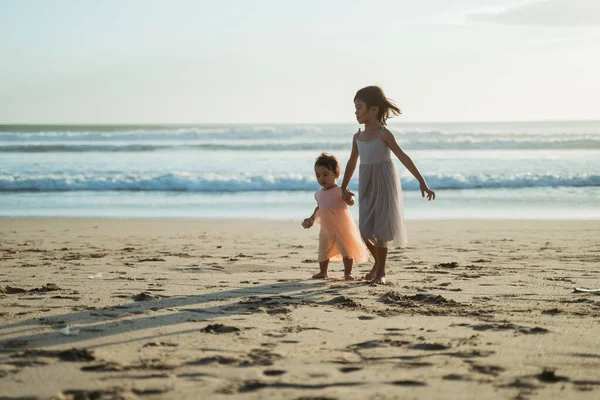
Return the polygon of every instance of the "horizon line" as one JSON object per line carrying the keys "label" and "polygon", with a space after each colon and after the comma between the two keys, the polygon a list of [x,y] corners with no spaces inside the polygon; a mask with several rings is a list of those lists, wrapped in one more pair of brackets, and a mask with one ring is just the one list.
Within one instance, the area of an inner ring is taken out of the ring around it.
{"label": "horizon line", "polygon": [[[98,127],[105,126],[169,126],[222,125],[237,125],[241,126],[248,125],[362,125],[355,122],[266,122],[184,122],[180,123],[160,122],[93,122],[76,123],[72,122],[64,123],[59,122],[43,123],[39,122],[31,123],[20,122],[4,123],[0,123],[0,127],[15,126],[94,126]],[[423,120],[393,121],[387,123],[392,125],[405,123],[410,124],[464,124],[487,123],[532,123],[555,122],[600,122],[600,119],[520,119],[516,120],[445,120],[427,121]]]}

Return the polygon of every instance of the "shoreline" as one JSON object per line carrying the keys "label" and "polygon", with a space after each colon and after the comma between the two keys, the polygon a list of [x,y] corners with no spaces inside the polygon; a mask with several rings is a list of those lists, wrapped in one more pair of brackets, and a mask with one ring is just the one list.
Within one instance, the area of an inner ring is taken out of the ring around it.
{"label": "shoreline", "polygon": [[[213,224],[222,222],[232,224],[240,223],[245,224],[255,222],[286,225],[298,222],[298,227],[303,228],[299,225],[303,218],[272,219],[251,217],[245,218],[239,218],[235,217],[227,218],[217,217],[213,218],[197,217],[90,217],[83,216],[60,217],[12,217],[0,216],[0,225],[4,222],[13,221],[18,223],[37,222],[59,222],[63,221],[82,222],[87,222],[92,223],[96,221],[100,221],[109,222],[113,221],[149,224],[153,222],[166,222],[173,221],[182,222],[187,222],[195,224],[202,223]],[[457,217],[456,219],[452,218],[436,219],[404,219],[411,224],[423,225],[432,224],[455,224],[459,222],[462,224],[481,224],[486,222],[502,225],[512,223],[519,225],[526,224],[547,224],[556,225],[560,229],[562,223],[590,225],[597,227],[596,219],[591,219],[587,220],[575,218],[555,218],[551,219],[537,218],[528,219],[518,218],[472,218],[466,219]]]}

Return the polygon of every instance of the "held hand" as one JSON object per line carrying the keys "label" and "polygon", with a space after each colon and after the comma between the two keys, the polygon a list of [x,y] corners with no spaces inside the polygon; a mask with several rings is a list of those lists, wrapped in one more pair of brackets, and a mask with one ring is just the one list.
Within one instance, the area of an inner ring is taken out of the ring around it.
{"label": "held hand", "polygon": [[302,226],[306,229],[308,229],[313,226],[314,222],[314,219],[310,218],[306,218],[302,223]]}
{"label": "held hand", "polygon": [[435,192],[429,188],[425,182],[421,182],[423,183],[420,183],[420,188],[422,196],[424,198],[426,193],[428,201],[435,200]]}
{"label": "held hand", "polygon": [[354,197],[352,196],[350,196],[350,197],[346,199],[344,197],[343,200],[348,206],[353,206],[355,203]]}
{"label": "held hand", "polygon": [[353,198],[354,194],[355,193],[350,192],[347,188],[342,188],[342,199],[348,204],[347,202],[350,201],[351,198],[353,202],[352,196]]}

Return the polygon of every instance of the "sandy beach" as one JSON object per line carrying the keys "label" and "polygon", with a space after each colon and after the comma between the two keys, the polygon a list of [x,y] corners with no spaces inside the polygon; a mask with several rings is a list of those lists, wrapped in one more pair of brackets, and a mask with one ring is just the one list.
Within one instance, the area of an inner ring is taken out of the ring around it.
{"label": "sandy beach", "polygon": [[[342,263],[332,263],[329,281],[308,279],[319,269],[316,259],[318,229],[302,230],[299,221],[258,221],[163,219],[1,219],[0,224],[0,398],[79,399],[377,399],[597,399],[600,395],[600,296],[592,293],[573,293],[573,287],[600,288],[600,223],[596,221],[512,221],[506,220],[408,221],[409,247],[389,251],[388,286],[372,286],[364,281],[344,282]],[[354,275],[363,276],[372,266],[366,263],[354,267]]]}

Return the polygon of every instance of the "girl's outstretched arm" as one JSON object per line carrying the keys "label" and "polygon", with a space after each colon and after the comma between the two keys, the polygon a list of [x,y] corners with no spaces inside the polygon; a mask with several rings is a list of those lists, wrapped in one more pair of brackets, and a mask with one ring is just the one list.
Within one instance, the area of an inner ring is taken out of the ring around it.
{"label": "girl's outstretched arm", "polygon": [[411,159],[398,145],[392,133],[385,129],[381,137],[384,142],[396,156],[400,161],[411,173],[419,182],[421,193],[423,198],[427,193],[427,200],[435,200],[435,192],[429,188],[423,177]]}
{"label": "girl's outstretched arm", "polygon": [[357,132],[353,137],[351,154],[344,171],[344,175],[341,186],[342,192],[342,196],[345,201],[350,201],[350,199],[354,194],[348,190],[347,187],[352,176],[355,170],[359,155],[357,146],[356,142],[358,134]]}

